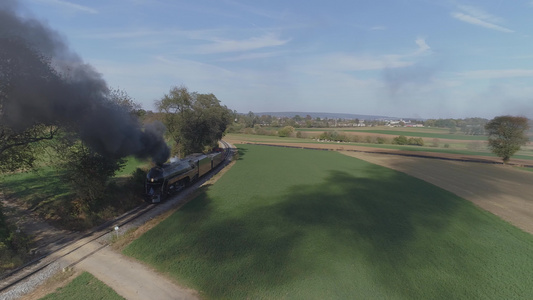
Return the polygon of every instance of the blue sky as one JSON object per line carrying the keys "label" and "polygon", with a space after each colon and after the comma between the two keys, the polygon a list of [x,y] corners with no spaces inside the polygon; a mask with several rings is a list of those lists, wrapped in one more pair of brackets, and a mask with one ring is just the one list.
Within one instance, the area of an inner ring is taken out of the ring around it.
{"label": "blue sky", "polygon": [[20,0],[28,14],[46,23],[65,37],[71,49],[100,72],[111,87],[123,89],[146,109],[154,109],[153,103],[169,91],[171,87],[184,85],[192,91],[215,94],[223,104],[238,112],[291,111],[367,114],[401,117],[438,118],[491,117],[504,114],[523,115],[533,119],[533,0],[437,1],[429,0],[299,1],[257,0],[182,1],[176,0]]}

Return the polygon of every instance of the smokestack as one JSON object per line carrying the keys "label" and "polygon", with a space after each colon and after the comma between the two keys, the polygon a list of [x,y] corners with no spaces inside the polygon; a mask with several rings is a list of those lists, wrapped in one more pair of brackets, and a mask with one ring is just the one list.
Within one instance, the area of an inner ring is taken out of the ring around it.
{"label": "smokestack", "polygon": [[35,19],[25,18],[17,14],[18,2],[11,0],[3,0],[0,4],[0,123],[17,131],[22,131],[38,123],[65,126],[73,129],[80,134],[81,139],[93,149],[103,155],[116,158],[131,155],[139,157],[151,157],[157,163],[165,162],[169,156],[170,152],[163,138],[164,126],[160,123],[146,126],[144,130],[137,119],[116,104],[109,101],[110,91],[104,79],[93,67],[85,63],[78,55],[71,51],[58,33]]}

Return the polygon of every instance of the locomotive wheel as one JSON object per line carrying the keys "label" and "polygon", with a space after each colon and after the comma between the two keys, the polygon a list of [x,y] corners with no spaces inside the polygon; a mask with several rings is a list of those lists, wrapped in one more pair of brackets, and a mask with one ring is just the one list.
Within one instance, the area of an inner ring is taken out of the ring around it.
{"label": "locomotive wheel", "polygon": [[179,181],[174,184],[174,192],[178,192],[185,188],[186,187],[186,183],[185,179],[183,179]]}

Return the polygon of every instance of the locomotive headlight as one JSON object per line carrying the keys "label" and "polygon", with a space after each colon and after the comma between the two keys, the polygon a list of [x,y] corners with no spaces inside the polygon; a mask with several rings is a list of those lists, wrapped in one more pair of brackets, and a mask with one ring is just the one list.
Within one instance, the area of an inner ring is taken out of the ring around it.
{"label": "locomotive headlight", "polygon": [[154,182],[154,178],[151,178],[151,182]]}

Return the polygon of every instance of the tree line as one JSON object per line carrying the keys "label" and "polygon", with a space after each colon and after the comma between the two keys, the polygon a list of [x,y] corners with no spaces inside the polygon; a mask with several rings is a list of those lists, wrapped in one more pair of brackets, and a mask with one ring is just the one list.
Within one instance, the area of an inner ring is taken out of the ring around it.
{"label": "tree line", "polygon": [[[507,116],[498,116],[490,120],[483,118],[447,119],[430,119],[423,121],[414,121],[415,124],[422,124],[426,127],[448,128],[452,135],[459,130],[465,135],[482,135],[487,136],[489,149],[507,164],[509,159],[529,141],[527,133],[530,128],[529,119],[521,116]],[[332,126],[341,127],[348,125],[354,126],[362,122],[358,119],[329,119],[313,118],[308,115],[304,117],[297,115],[293,117],[274,117],[270,115],[257,115],[252,112],[245,114],[234,113],[236,121],[228,128],[228,132],[267,135],[277,135],[281,137],[289,136],[295,132],[295,128],[327,128]],[[341,142],[361,142],[358,137],[351,138],[341,133],[334,131],[324,131],[317,139]],[[424,146],[424,141],[420,138],[409,138],[400,135],[389,142],[393,144]],[[382,120],[364,120],[365,126],[377,126],[387,124]],[[379,137],[375,139],[368,138],[365,142],[381,144],[387,143],[386,139]],[[295,137],[302,137],[301,132],[297,131]],[[270,127],[275,129],[266,129]]]}
{"label": "tree line", "polygon": [[[255,114],[251,111],[245,114],[241,114],[234,112],[235,118],[237,121],[230,126],[230,132],[238,132],[245,128],[253,128],[257,126],[279,128],[289,126],[296,128],[319,128],[342,127],[350,127],[365,126],[367,127],[388,125],[389,121],[380,119],[367,119],[365,120],[357,118],[353,119],[339,118],[324,118],[316,117],[314,118],[309,115],[304,116],[296,115],[292,117],[277,117],[270,115],[264,115]],[[459,119],[447,118],[445,119],[433,119],[421,120],[417,119],[403,120],[398,122],[400,126],[404,126],[408,124],[418,124],[427,127],[448,128],[451,133],[461,132],[467,135],[486,135],[485,126],[490,120],[483,118],[469,118]]]}
{"label": "tree line", "polygon": [[490,120],[483,118],[475,118],[455,119],[429,119],[424,121],[424,126],[427,127],[448,128],[451,134],[460,131],[467,135],[486,135],[485,126]]}
{"label": "tree line", "polygon": [[241,114],[234,111],[233,113],[236,121],[229,127],[229,132],[238,132],[245,128],[266,127],[271,127],[280,128],[288,126],[296,128],[321,128],[338,127],[357,126],[364,123],[367,126],[374,126],[385,125],[387,121],[381,120],[364,120],[356,119],[328,118],[312,117],[309,115],[304,116],[296,115],[292,117],[278,117],[270,115],[264,115],[255,114],[251,111],[246,114]]}

